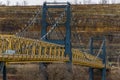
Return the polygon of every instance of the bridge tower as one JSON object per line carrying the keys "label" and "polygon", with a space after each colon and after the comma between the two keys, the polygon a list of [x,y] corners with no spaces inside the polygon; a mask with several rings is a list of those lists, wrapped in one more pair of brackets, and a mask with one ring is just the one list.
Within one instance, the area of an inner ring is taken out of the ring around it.
{"label": "bridge tower", "polygon": [[[64,3],[60,2],[62,3],[58,2],[60,3],[55,2],[51,3],[53,2],[46,2],[43,4],[42,15],[42,23],[41,36],[41,40],[43,40],[49,42],[58,44],[65,45],[65,56],[69,56],[69,60],[70,64],[72,61],[72,57],[71,44],[71,29],[70,24],[71,18],[70,3],[66,2],[68,3]],[[57,39],[50,39],[49,40],[48,35],[56,28],[63,26],[61,27],[65,26],[64,27],[66,31],[65,30],[65,35],[64,39],[61,40]],[[60,16],[54,19],[52,18],[56,15],[50,15],[49,13],[49,9],[55,9],[60,10],[58,9],[63,9],[63,12],[61,12]],[[47,14],[51,16],[52,19],[50,19],[54,21],[54,23],[50,23],[47,21],[49,17],[48,18]],[[66,19],[64,23],[58,23],[63,20],[60,19],[64,19],[65,16],[65,20]],[[52,28],[48,31],[47,31],[49,27],[50,25],[51,27],[49,28]],[[59,25],[61,26],[58,26]]]}
{"label": "bridge tower", "polygon": [[[90,52],[93,56],[94,55],[96,54],[96,50],[98,52],[96,56],[97,57],[101,58],[104,65],[104,68],[100,69],[100,70],[102,74],[102,80],[106,80],[106,50],[105,37],[92,37],[90,41]],[[94,68],[89,68],[89,80],[94,80]],[[101,40],[101,45],[99,46],[97,45],[96,47],[96,41],[98,44]]]}
{"label": "bridge tower", "polygon": [[[71,73],[72,68],[71,70],[72,58],[71,43],[71,29],[70,24],[71,18],[70,3],[66,2],[68,3],[64,3],[60,2],[62,3],[52,2],[46,2],[43,4],[42,13],[42,21],[41,36],[41,40],[52,43],[63,45],[65,46],[65,49],[64,56],[69,56],[69,61],[67,63],[68,67],[68,71],[70,71]],[[64,35],[65,33],[64,39],[50,39],[49,37],[50,33],[52,33],[56,28],[60,28],[58,27],[63,27],[65,28],[65,32]],[[51,15],[49,9],[53,9],[54,10],[54,9],[61,10],[62,8],[62,12],[59,12],[54,14],[54,11],[53,11],[51,12],[55,15]],[[39,68],[42,69],[42,67],[45,67],[45,63],[41,64],[39,64],[43,66]],[[47,74],[42,74],[45,76],[46,80],[48,80],[46,75],[48,74],[46,73]],[[59,16],[58,16],[55,14],[59,14]],[[50,21],[47,20],[51,19],[50,20]],[[42,72],[45,73],[45,71]],[[60,22],[63,21],[62,23]]]}
{"label": "bridge tower", "polygon": [[1,61],[0,62],[0,73],[1,71],[3,75],[2,79],[3,77],[3,80],[7,80],[7,74],[6,63]]}

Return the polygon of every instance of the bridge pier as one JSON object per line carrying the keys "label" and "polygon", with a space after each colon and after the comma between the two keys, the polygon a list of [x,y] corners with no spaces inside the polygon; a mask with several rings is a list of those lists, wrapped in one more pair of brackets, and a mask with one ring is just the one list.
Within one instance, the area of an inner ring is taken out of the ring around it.
{"label": "bridge pier", "polygon": [[0,62],[0,70],[2,73],[2,78],[3,80],[7,80],[7,72],[6,63],[4,62]]}
{"label": "bridge pier", "polygon": [[44,80],[48,80],[48,75],[46,70],[48,65],[46,64],[48,63],[41,63],[40,62],[39,67],[40,72],[44,78]]}
{"label": "bridge pier", "polygon": [[103,68],[102,71],[102,80],[106,80],[106,68]]}
{"label": "bridge pier", "polygon": [[7,73],[6,64],[4,62],[3,71],[3,80],[7,80]]}
{"label": "bridge pier", "polygon": [[89,68],[89,80],[94,80],[94,73],[93,68]]}

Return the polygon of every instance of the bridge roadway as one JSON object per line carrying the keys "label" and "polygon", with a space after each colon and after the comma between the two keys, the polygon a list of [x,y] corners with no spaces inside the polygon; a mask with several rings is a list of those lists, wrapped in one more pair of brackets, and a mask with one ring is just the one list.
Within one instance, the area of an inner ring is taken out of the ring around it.
{"label": "bridge roadway", "polygon": [[[64,46],[59,45],[55,44],[42,41],[33,39],[24,38],[15,36],[16,35],[0,35],[0,61],[11,63],[10,62],[40,62],[60,63],[64,63],[68,61],[69,61],[69,57],[67,55],[65,58],[64,53]],[[105,65],[103,64],[101,59],[99,58],[96,59],[96,57],[91,55],[92,54],[84,53],[81,51],[77,49],[72,49],[72,55],[73,53],[72,59],[73,57],[72,64],[82,65],[83,66],[95,68],[99,68],[102,69]]]}

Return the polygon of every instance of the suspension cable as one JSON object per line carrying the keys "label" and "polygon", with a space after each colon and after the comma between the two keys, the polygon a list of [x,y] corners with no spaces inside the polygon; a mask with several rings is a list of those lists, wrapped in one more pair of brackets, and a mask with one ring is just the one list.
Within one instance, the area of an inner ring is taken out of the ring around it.
{"label": "suspension cable", "polygon": [[[54,21],[55,23],[55,21],[51,16],[47,16],[49,17],[51,22]],[[64,37],[64,35],[58,26],[58,30],[59,30],[61,35]],[[56,33],[57,37],[58,37],[57,31]],[[49,13],[49,12],[48,11],[48,13]]]}
{"label": "suspension cable", "polygon": [[[86,56],[86,52],[82,49],[81,49],[80,45],[79,47],[79,50],[82,51],[83,51],[83,53],[84,57],[88,60],[91,60]],[[80,41],[81,40],[79,36],[78,35],[76,28],[75,27],[76,34],[78,39],[76,40]],[[80,44],[81,45],[80,43],[79,41],[79,46]]]}
{"label": "suspension cable", "polygon": [[[76,27],[75,23],[72,24],[75,25],[75,29],[74,27],[76,34],[77,39],[79,43],[79,45],[80,45],[81,45],[79,41],[81,41],[80,37],[78,36],[77,29],[77,25]],[[86,59],[90,61],[90,59],[86,56],[86,52],[82,49],[80,48],[82,47],[79,46],[79,50],[84,52],[83,53],[83,54]]]}
{"label": "suspension cable", "polygon": [[100,54],[102,50],[103,44],[104,46],[104,41],[102,41],[102,43],[98,52],[95,58],[93,59],[96,60]]}
{"label": "suspension cable", "polygon": [[46,34],[41,37],[41,40],[45,38],[47,36],[55,29],[59,22],[59,20],[60,22],[63,17],[65,13],[65,11],[67,7],[66,7],[64,11],[64,12],[61,13],[60,17],[57,18],[54,25],[52,27]]}
{"label": "suspension cable", "polygon": [[[49,14],[49,11],[48,13],[48,18],[51,24],[52,24],[56,21],[54,20],[53,22],[53,20]],[[55,31],[57,38],[58,36],[58,35],[56,31]]]}
{"label": "suspension cable", "polygon": [[27,26],[23,31],[23,32],[27,30],[35,21],[39,15],[41,11],[39,8],[38,11],[36,15],[35,14],[35,18],[34,16],[31,22],[31,23],[28,24],[28,28]]}
{"label": "suspension cable", "polygon": [[[97,54],[93,60],[91,61],[95,61],[98,57],[100,54],[102,50],[103,44],[104,46],[104,41],[103,41]],[[90,60],[86,55],[86,53],[83,49],[82,51],[84,51],[83,53],[85,54],[83,54],[86,59],[89,60]],[[78,40],[80,41],[80,37],[78,35],[76,27],[75,29]],[[81,51],[81,48],[80,46],[79,49]],[[79,45],[81,45],[80,42],[79,43]]]}
{"label": "suspension cable", "polygon": [[32,24],[36,22],[35,21],[41,12],[41,10],[39,9],[35,12],[36,14],[32,19],[31,21],[31,18],[28,22],[28,25],[24,28],[25,29],[21,31],[17,34],[15,34],[19,36],[19,34],[23,32],[24,32],[30,27],[31,27]]}
{"label": "suspension cable", "polygon": [[[105,41],[103,41],[98,52],[96,56],[92,61],[94,61],[97,59],[100,54],[101,53],[104,42]],[[80,51],[84,51],[83,54],[86,59],[91,61],[86,55],[86,53],[83,49],[82,50],[80,46],[79,49]],[[76,37],[77,35],[77,40],[80,41],[81,40],[79,36],[78,35],[77,31],[76,27],[77,28],[75,24],[75,26],[76,28],[75,27]],[[80,42],[79,43],[79,45],[81,45]],[[74,25],[74,24],[73,23],[73,25]]]}

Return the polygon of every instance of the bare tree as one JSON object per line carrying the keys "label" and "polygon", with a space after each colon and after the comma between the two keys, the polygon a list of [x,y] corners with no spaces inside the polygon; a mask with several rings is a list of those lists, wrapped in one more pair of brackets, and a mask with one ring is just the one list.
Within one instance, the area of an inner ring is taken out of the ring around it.
{"label": "bare tree", "polygon": [[79,1],[79,4],[81,4],[81,1]]}
{"label": "bare tree", "polygon": [[20,5],[19,4],[18,0],[16,3],[16,6]]}
{"label": "bare tree", "polygon": [[89,2],[89,0],[83,0],[84,5],[85,4],[88,4]]}
{"label": "bare tree", "polygon": [[75,0],[75,4],[77,4],[77,0]]}
{"label": "bare tree", "polygon": [[0,1],[0,5],[2,5],[2,1]]}
{"label": "bare tree", "polygon": [[56,2],[56,0],[53,1]]}
{"label": "bare tree", "polygon": [[91,0],[88,0],[89,5],[91,2]]}
{"label": "bare tree", "polygon": [[102,4],[107,4],[109,2],[106,0],[102,0]]}
{"label": "bare tree", "polygon": [[10,5],[10,1],[8,0],[7,1],[7,6],[9,6]]}
{"label": "bare tree", "polygon": [[117,0],[115,0],[110,1],[112,2],[113,5],[116,1]]}
{"label": "bare tree", "polygon": [[23,2],[23,6],[26,6],[27,5],[27,1],[24,0]]}

